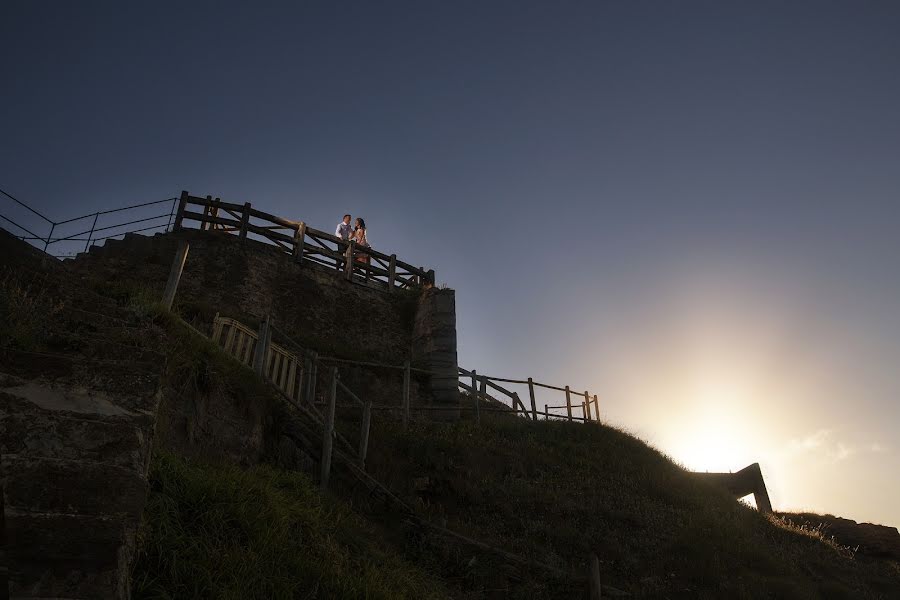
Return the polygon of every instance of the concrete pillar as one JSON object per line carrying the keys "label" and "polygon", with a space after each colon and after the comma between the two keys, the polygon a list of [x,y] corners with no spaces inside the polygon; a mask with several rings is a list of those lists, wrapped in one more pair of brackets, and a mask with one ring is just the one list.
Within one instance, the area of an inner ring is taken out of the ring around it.
{"label": "concrete pillar", "polygon": [[412,345],[412,355],[413,363],[434,372],[430,379],[430,388],[433,405],[447,405],[447,411],[432,411],[431,416],[434,420],[449,421],[458,420],[460,416],[459,402],[457,348],[455,304],[455,291],[448,289],[440,289],[432,287],[423,290],[418,303],[414,327]]}

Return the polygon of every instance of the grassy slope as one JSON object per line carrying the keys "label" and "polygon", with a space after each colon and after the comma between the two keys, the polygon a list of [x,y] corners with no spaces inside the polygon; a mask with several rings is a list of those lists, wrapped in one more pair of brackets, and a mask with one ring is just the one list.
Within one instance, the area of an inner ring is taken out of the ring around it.
{"label": "grassy slope", "polygon": [[[406,433],[394,424],[380,423],[371,439],[369,466],[376,476],[452,529],[556,567],[581,571],[590,551],[600,556],[602,581],[639,596],[831,598],[900,597],[900,572],[895,564],[863,562],[844,549],[765,517],[690,476],[661,454],[635,438],[610,427],[552,422],[529,422],[504,416],[484,422],[480,428],[464,422],[451,426],[421,425]],[[534,573],[533,580],[510,592],[508,597],[555,597],[554,584],[542,584],[542,574]]]}
{"label": "grassy slope", "polygon": [[[780,526],[692,479],[663,456],[630,436],[607,427],[525,422],[500,418],[486,421],[479,430],[466,422],[451,426],[419,426],[407,433],[392,424],[377,423],[370,443],[370,469],[427,514],[461,532],[559,568],[580,570],[588,551],[600,555],[603,581],[642,597],[764,597],[817,598],[900,597],[900,576],[896,565],[865,562],[807,532]],[[324,501],[305,476],[259,467],[250,470],[192,465],[166,455],[155,458],[151,493],[135,576],[136,596],[163,598],[344,597],[403,598],[452,597],[572,597],[539,570],[527,576],[502,572],[483,559],[473,562],[468,554],[431,543],[405,543],[406,559],[393,550],[397,541],[334,500]],[[21,285],[5,271],[0,280],[0,305],[9,316],[0,338],[14,346],[39,348],[45,333],[40,325],[53,317],[57,307],[41,289]],[[214,348],[175,336],[168,374],[193,384],[207,380],[209,366],[227,362]],[[242,389],[258,387],[238,368],[229,382]],[[156,322],[172,334],[172,323],[156,314]],[[442,571],[444,583],[429,575],[431,568]],[[137,298],[130,292],[121,304],[134,305]]]}
{"label": "grassy slope", "polygon": [[135,598],[418,598],[444,597],[441,583],[383,546],[375,529],[339,501],[324,498],[308,477],[263,466],[247,469],[193,465],[170,455],[155,456],[151,476],[152,491],[146,510],[134,575]]}

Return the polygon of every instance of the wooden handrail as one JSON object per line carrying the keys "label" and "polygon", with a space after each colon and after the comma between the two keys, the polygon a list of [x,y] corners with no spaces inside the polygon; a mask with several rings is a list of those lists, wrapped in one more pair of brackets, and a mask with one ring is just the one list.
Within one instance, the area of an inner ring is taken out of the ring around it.
{"label": "wooden handrail", "polygon": [[[383,253],[370,247],[363,248],[351,247],[350,243],[328,232],[309,227],[303,222],[284,218],[253,208],[250,203],[240,204],[224,202],[217,198],[194,196],[185,191],[180,196],[174,230],[182,229],[184,221],[194,221],[200,223],[200,230],[215,230],[221,232],[237,232],[243,241],[249,232],[272,242],[279,248],[293,255],[297,263],[310,262],[343,272],[347,278],[353,281],[375,282],[384,285],[388,290],[426,284],[434,284],[434,272],[397,259],[396,255]],[[203,213],[187,209],[188,205],[203,207]],[[250,223],[250,217],[269,223],[265,225]],[[365,263],[355,259],[359,256],[365,256],[369,259]],[[226,216],[219,216],[219,211],[223,212]]]}

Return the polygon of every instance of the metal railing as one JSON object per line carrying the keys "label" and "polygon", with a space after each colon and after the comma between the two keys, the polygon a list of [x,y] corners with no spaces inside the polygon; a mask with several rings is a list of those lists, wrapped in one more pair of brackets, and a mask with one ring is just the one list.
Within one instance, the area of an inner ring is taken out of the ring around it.
{"label": "metal railing", "polygon": [[[94,212],[61,221],[54,221],[7,192],[0,189],[0,193],[13,210],[0,215],[2,221],[14,227],[13,235],[58,258],[69,258],[80,252],[87,252],[91,244],[122,236],[126,234],[157,230],[166,232],[172,229],[178,198],[174,197],[161,200],[141,203],[119,208]],[[39,234],[34,230],[45,230],[46,235]],[[18,210],[14,220],[12,214]],[[115,220],[120,216],[125,220]],[[38,222],[33,225],[29,220]]]}

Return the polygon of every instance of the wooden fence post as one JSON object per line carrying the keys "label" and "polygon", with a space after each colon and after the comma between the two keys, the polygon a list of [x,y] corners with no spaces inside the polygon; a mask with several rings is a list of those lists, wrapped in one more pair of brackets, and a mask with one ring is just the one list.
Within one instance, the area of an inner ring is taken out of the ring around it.
{"label": "wooden fence post", "polygon": [[529,394],[530,396],[531,409],[532,407],[533,420],[537,421],[538,417],[536,407],[536,403],[533,380],[530,376],[528,379]]}
{"label": "wooden fence post", "polygon": [[353,264],[354,246],[355,242],[351,240],[348,242],[348,246],[345,255],[345,262],[344,266],[345,276],[348,281],[352,280],[353,270]]}
{"label": "wooden fence post", "polygon": [[182,229],[183,214],[185,210],[189,194],[187,191],[183,190],[180,195],[177,212],[172,230],[174,231],[178,231]]}
{"label": "wooden fence post", "polygon": [[300,380],[298,390],[299,399],[305,401],[306,387],[306,382],[308,377],[309,367],[309,360],[305,352],[303,354],[303,362],[302,367],[300,373]]}
{"label": "wooden fence post", "polygon": [[[211,216],[217,218],[219,215],[221,199],[219,197],[215,197],[214,205],[211,211]],[[214,222],[210,224],[209,229],[215,229],[220,226]]]}
{"label": "wooden fence post", "polygon": [[389,292],[393,292],[395,283],[396,275],[396,254],[392,254],[389,261],[388,278],[388,288]]}
{"label": "wooden fence post", "polygon": [[327,413],[323,438],[321,471],[320,484],[323,491],[327,488],[330,474],[334,428],[335,413],[338,372],[336,367],[331,367],[331,383],[329,392]]}
{"label": "wooden fence post", "polygon": [[590,589],[590,600],[601,600],[602,588],[599,570],[599,558],[594,554],[589,555],[588,568],[588,578]]}
{"label": "wooden fence post", "polygon": [[189,244],[185,239],[180,242],[173,261],[164,294],[163,303],[166,309],[171,310],[174,299],[183,269],[189,249]]}
{"label": "wooden fence post", "polygon": [[570,389],[568,385],[565,388],[567,412],[568,419],[571,423],[572,419],[572,408],[570,394]]}
{"label": "wooden fence post", "polygon": [[250,216],[251,204],[250,202],[246,202],[241,216],[241,224],[239,233],[239,237],[242,243],[246,239],[248,231],[248,225]]}
{"label": "wooden fence post", "polygon": [[364,469],[366,459],[370,427],[372,403],[371,401],[366,401],[363,410],[361,430],[360,434],[359,457],[362,466]]}
{"label": "wooden fence post", "polygon": [[318,357],[316,352],[312,352],[310,376],[307,383],[308,395],[308,402],[314,405],[315,401],[315,390],[317,382],[317,371]]}
{"label": "wooden fence post", "polygon": [[592,420],[591,399],[587,390],[584,393],[585,402],[584,403],[586,410],[586,416],[587,420]]}
{"label": "wooden fence post", "polygon": [[306,227],[305,222],[300,221],[297,226],[294,237],[294,246],[293,255],[295,262],[302,265],[304,242]]}
{"label": "wooden fence post", "polygon": [[595,418],[599,423],[600,419],[600,415],[598,399],[597,395],[594,395],[593,398],[595,413]]}
{"label": "wooden fence post", "polygon": [[[212,196],[207,194],[206,199],[206,205],[204,205],[203,215],[204,219],[207,217],[212,215]],[[212,224],[204,220],[200,224],[200,230],[202,231],[212,229]]]}
{"label": "wooden fence post", "polygon": [[476,422],[476,426],[480,424],[480,409],[479,404],[478,391],[477,387],[478,381],[476,370],[473,369],[471,372],[471,380],[472,394],[474,401],[475,416]]}
{"label": "wooden fence post", "polygon": [[521,401],[517,393],[513,391],[513,407],[516,412],[516,417],[518,414],[520,404],[523,411],[525,411],[527,416],[527,411],[524,405]]}
{"label": "wooden fence post", "polygon": [[408,360],[404,362],[403,369],[402,403],[402,417],[404,429],[408,429],[410,408],[410,361]]}
{"label": "wooden fence post", "polygon": [[544,405],[545,411],[544,409],[545,420],[549,420],[550,417],[547,404]]}
{"label": "wooden fence post", "polygon": [[255,350],[253,365],[254,370],[260,377],[265,377],[266,358],[268,353],[271,336],[270,329],[270,317],[268,313],[260,324],[258,335],[257,344]]}

